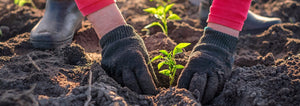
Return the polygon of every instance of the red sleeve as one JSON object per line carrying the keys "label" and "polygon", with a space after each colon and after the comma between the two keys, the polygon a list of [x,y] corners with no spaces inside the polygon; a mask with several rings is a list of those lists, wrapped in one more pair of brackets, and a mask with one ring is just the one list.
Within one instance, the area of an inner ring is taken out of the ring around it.
{"label": "red sleeve", "polygon": [[251,0],[213,0],[212,7],[211,5],[209,17],[207,21],[212,23],[216,23],[241,31],[245,20],[246,20],[248,12],[251,2]]}
{"label": "red sleeve", "polygon": [[76,3],[79,9],[84,16],[86,16],[103,8],[113,3],[115,3],[115,0],[75,0]]}

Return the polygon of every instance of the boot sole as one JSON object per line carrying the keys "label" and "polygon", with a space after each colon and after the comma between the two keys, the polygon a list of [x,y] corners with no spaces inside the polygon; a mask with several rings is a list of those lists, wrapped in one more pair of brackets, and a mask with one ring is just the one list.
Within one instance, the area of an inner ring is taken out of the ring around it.
{"label": "boot sole", "polygon": [[34,48],[45,49],[53,49],[55,48],[67,46],[71,44],[73,40],[74,34],[82,27],[82,23],[80,23],[77,27],[75,31],[73,32],[72,37],[69,38],[65,40],[61,41],[49,42],[34,40],[30,39],[30,43],[32,44]]}
{"label": "boot sole", "polygon": [[30,40],[30,41],[34,48],[45,49],[51,49],[55,48],[62,47],[69,45],[72,43],[73,37],[69,38],[65,40],[61,41],[50,42],[40,41]]}
{"label": "boot sole", "polygon": [[249,30],[243,30],[239,33],[242,35],[249,34],[253,35],[263,33],[266,29],[267,31],[269,27],[265,28],[264,28]]}

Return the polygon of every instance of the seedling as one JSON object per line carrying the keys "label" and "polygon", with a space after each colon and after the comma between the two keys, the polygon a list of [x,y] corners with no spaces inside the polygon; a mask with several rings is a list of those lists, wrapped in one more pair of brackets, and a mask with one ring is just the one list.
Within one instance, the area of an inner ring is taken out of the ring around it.
{"label": "seedling", "polygon": [[159,52],[163,54],[163,56],[161,55],[156,56],[152,59],[151,60],[150,62],[152,62],[156,60],[161,59],[162,61],[157,65],[158,69],[159,70],[160,70],[160,68],[164,65],[168,65],[169,68],[167,69],[165,69],[158,72],[161,74],[168,76],[170,80],[169,85],[170,83],[170,87],[171,87],[174,81],[175,75],[177,69],[183,69],[184,67],[183,65],[177,64],[176,63],[175,59],[175,55],[180,54],[184,51],[182,49],[190,45],[190,43],[179,43],[173,50],[173,51],[168,52],[165,50],[160,50]]}
{"label": "seedling", "polygon": [[20,6],[23,6],[28,3],[28,4],[32,4],[30,5],[34,8],[36,8],[36,7],[33,1],[31,0],[14,0],[14,3]]}
{"label": "seedling", "polygon": [[[155,8],[156,7],[152,7],[142,10],[144,11],[154,15],[155,17],[161,21],[161,23],[159,22],[153,22],[144,27],[146,29],[150,28],[154,26],[159,26],[162,30],[164,34],[168,36],[168,29],[167,22],[171,20],[181,20],[181,18],[176,14],[171,11],[171,9],[174,5],[174,3],[170,4],[167,4],[169,3],[162,1],[164,0],[155,0],[158,2],[158,6]],[[149,0],[152,1],[154,0]]]}
{"label": "seedling", "polygon": [[0,38],[1,38],[3,34],[1,28],[0,31]]}

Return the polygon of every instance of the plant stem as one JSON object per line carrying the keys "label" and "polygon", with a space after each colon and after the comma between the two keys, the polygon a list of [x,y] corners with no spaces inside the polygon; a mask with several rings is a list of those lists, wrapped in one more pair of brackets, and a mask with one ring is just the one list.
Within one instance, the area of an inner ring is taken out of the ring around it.
{"label": "plant stem", "polygon": [[165,33],[168,37],[168,31],[167,22],[165,22],[167,21],[163,22],[165,29]]}
{"label": "plant stem", "polygon": [[31,0],[30,0],[30,4],[34,7],[32,8],[37,8],[33,1]]}
{"label": "plant stem", "polygon": [[174,65],[171,71],[172,75],[171,74],[170,78],[171,76],[170,87],[172,87],[172,83],[173,84],[176,71],[176,67]]}
{"label": "plant stem", "polygon": [[[169,80],[169,86],[171,89],[172,81],[172,75],[170,75],[169,78],[170,82]],[[169,65],[170,74],[172,74],[172,65]]]}
{"label": "plant stem", "polygon": [[[168,32],[167,23],[167,14],[168,13],[164,12],[161,20],[163,24],[164,27],[164,31],[163,31],[166,36],[168,36]],[[164,9],[165,9],[167,5],[166,4],[162,5],[164,6]],[[165,11],[166,10],[164,10],[164,11]]]}
{"label": "plant stem", "polygon": [[165,31],[166,32],[164,28],[161,24],[158,24],[161,28],[166,35]]}
{"label": "plant stem", "polygon": [[3,35],[1,28],[0,30],[0,38],[2,37],[2,33]]}

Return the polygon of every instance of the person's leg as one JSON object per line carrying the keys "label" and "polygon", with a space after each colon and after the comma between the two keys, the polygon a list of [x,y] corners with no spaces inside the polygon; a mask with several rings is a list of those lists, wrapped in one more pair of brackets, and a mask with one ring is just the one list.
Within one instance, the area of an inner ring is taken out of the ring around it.
{"label": "person's leg", "polygon": [[43,17],[37,25],[32,29],[30,37],[30,40],[33,46],[33,47],[38,48],[46,49],[55,48],[62,45],[66,45],[71,43],[74,35],[75,31],[81,27],[81,22],[83,18],[83,17],[79,10],[78,9],[74,0],[47,0],[46,6],[45,13]]}
{"label": "person's leg", "polygon": [[[208,20],[207,19],[208,24],[207,26],[217,31],[219,31],[230,35],[236,37],[238,37],[239,33],[242,29],[245,21],[247,17],[248,11],[250,7],[251,0],[225,0],[223,1],[217,1],[212,4]],[[239,2],[237,3],[231,3],[233,2]]]}
{"label": "person's leg", "polygon": [[233,62],[233,56],[238,39],[239,32],[240,32],[246,19],[251,0],[214,0],[211,9],[208,19],[208,26],[206,27],[203,35],[194,48],[190,55],[189,60],[185,68],[179,77],[178,84],[178,88],[185,88],[195,93],[197,98],[201,103],[206,104],[208,103],[222,91],[224,84],[226,80],[231,74],[232,70],[231,70]]}
{"label": "person's leg", "polygon": [[107,33],[112,30],[118,27],[118,26],[125,25],[126,23],[114,0],[91,0],[87,1],[83,0],[75,0],[77,4],[79,9],[85,17],[86,15],[88,19],[92,24],[100,40],[106,33]]}
{"label": "person's leg", "polygon": [[116,28],[122,25],[125,25],[126,23],[118,8],[116,4],[112,4],[108,6],[107,6],[102,9],[95,12],[87,16],[88,20],[92,23],[95,30],[96,31],[99,38],[100,39],[106,34]]}
{"label": "person's leg", "polygon": [[[281,23],[281,19],[280,18],[270,17],[266,17],[258,15],[254,13],[249,10],[247,17],[246,21],[245,19],[245,24],[244,24],[242,32],[245,33],[257,33],[262,32],[271,26],[275,24],[277,24]],[[208,25],[207,24],[206,20],[207,21],[209,10],[210,5],[211,7],[212,1],[213,0],[188,0],[192,3],[191,4],[199,6],[200,17],[201,23],[204,26]]]}
{"label": "person's leg", "polygon": [[129,25],[127,25],[117,6],[114,2],[114,0],[89,0],[87,3],[86,0],[75,0],[80,10],[88,19],[92,24],[97,34],[100,39],[100,44],[103,49],[102,52],[102,56],[101,65],[104,70],[119,83],[124,86],[126,86],[132,90],[138,93],[149,94],[156,94],[156,87],[150,73],[151,69],[153,73],[153,69],[151,65],[147,64],[149,61],[149,57],[145,46],[143,41],[140,36],[135,33],[134,28]]}
{"label": "person's leg", "polygon": [[207,27],[209,27],[217,31],[219,31],[232,36],[238,38],[239,34],[240,31],[226,26],[215,23],[209,23],[208,22]]}

